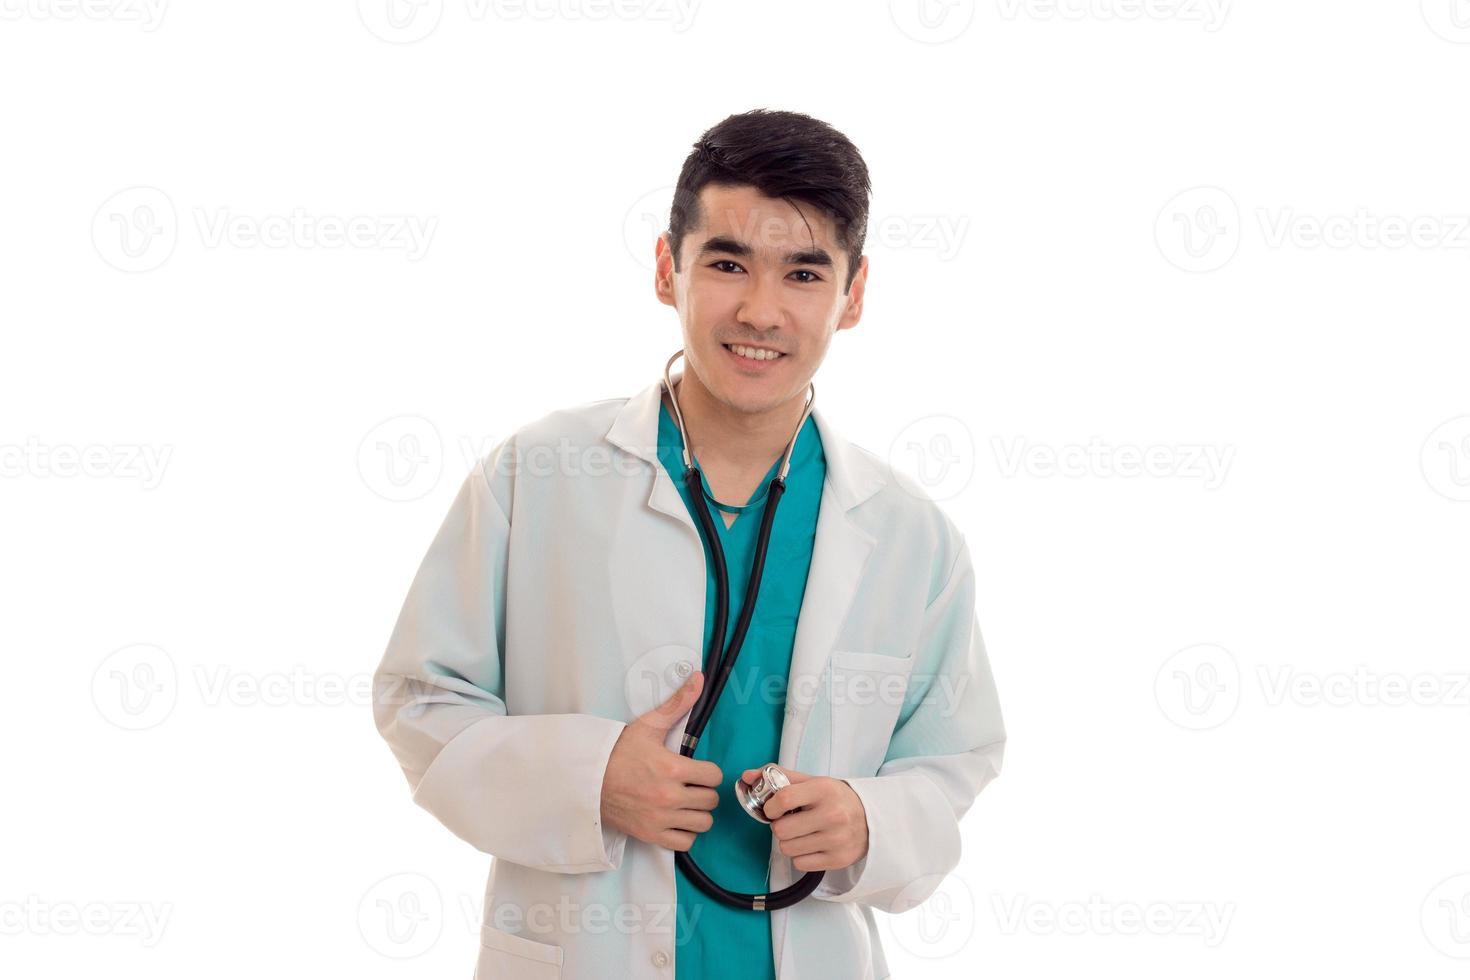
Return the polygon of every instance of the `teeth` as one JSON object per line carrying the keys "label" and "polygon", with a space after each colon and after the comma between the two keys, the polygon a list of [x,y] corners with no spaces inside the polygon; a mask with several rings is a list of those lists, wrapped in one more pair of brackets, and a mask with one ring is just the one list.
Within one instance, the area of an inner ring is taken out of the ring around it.
{"label": "teeth", "polygon": [[739,355],[750,359],[759,360],[772,360],[783,355],[779,352],[771,351],[758,348],[748,347],[741,345],[727,345],[732,351]]}

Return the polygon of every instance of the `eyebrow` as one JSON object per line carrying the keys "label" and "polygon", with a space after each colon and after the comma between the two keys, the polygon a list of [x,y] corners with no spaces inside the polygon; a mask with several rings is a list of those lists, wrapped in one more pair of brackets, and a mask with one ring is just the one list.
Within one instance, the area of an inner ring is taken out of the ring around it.
{"label": "eyebrow", "polygon": [[[746,258],[754,256],[754,250],[748,245],[735,239],[723,236],[716,236],[707,240],[700,246],[698,254],[700,258],[715,253],[724,253]],[[834,264],[829,254],[822,247],[788,252],[782,258],[783,264],[811,265],[833,268]]]}

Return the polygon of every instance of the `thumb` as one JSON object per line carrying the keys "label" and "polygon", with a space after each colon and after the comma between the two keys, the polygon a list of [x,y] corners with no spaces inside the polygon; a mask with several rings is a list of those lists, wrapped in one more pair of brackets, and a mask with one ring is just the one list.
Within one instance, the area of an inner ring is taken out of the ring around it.
{"label": "thumb", "polygon": [[702,671],[696,670],[686,680],[680,688],[661,704],[640,716],[634,723],[647,729],[661,740],[686,713],[690,711],[702,691],[704,676]]}
{"label": "thumb", "polygon": [[[813,778],[811,775],[799,772],[781,765],[780,771],[787,776],[791,784],[795,785]],[[749,785],[754,785],[761,776],[764,766],[746,770],[742,774],[742,780]]]}

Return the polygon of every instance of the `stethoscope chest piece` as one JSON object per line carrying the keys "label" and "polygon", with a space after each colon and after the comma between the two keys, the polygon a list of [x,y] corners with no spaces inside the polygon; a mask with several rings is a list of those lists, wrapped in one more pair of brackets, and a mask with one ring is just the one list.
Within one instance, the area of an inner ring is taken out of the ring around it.
{"label": "stethoscope chest piece", "polygon": [[735,789],[737,799],[743,809],[753,818],[763,823],[772,823],[763,813],[764,804],[778,791],[792,784],[788,778],[775,764],[768,764],[762,768],[761,775],[754,786],[747,786],[743,779],[737,779]]}

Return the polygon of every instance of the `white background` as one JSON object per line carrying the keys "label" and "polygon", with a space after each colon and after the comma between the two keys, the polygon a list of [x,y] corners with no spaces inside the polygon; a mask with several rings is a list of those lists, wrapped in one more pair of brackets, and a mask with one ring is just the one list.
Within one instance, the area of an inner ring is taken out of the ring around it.
{"label": "white background", "polygon": [[[385,4],[0,0],[1,139],[0,581],[5,641],[0,972],[9,977],[466,976],[475,957],[477,910],[489,861],[419,811],[371,720],[366,689],[416,565],[475,455],[549,409],[639,391],[680,344],[676,318],[651,292],[652,240],[689,144],[727,114],[761,106],[809,112],[851,136],[875,182],[865,319],[837,339],[817,381],[824,410],[849,438],[925,478],[971,542],[979,577],[977,606],[1010,734],[1004,773],[964,819],[965,860],[925,907],[881,921],[897,977],[1463,976],[1470,953],[1467,602],[1470,586],[1470,341],[1467,336],[1470,7],[1465,0],[1225,3],[1221,0],[938,0],[840,4],[630,2],[624,6],[432,0],[393,27]],[[332,226],[354,219],[359,238],[332,245]]]}

